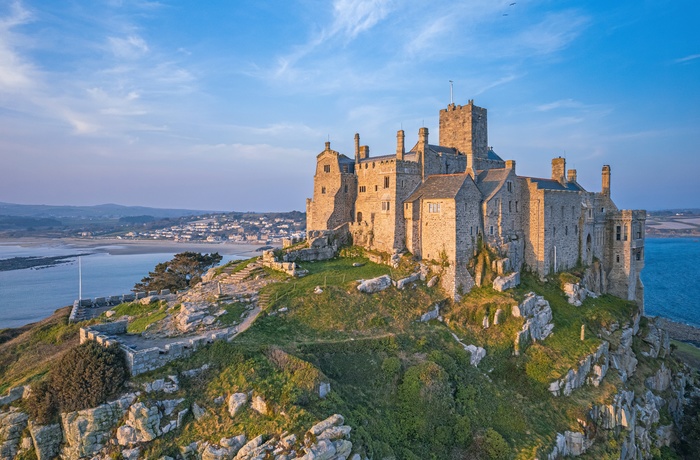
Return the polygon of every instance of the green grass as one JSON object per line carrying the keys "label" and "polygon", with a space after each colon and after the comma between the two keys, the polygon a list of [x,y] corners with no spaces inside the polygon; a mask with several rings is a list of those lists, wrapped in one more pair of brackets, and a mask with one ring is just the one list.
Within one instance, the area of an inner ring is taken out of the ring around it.
{"label": "green grass", "polygon": [[240,323],[241,319],[241,315],[246,311],[246,306],[239,302],[235,302],[226,304],[219,305],[227,312],[219,317],[219,321],[222,325],[226,326],[230,326],[236,323]]}
{"label": "green grass", "polygon": [[671,340],[671,344],[676,346],[676,348],[673,354],[678,357],[692,368],[696,369],[700,369],[700,348],[692,344],[674,340]]}
{"label": "green grass", "polygon": [[159,321],[163,319],[167,316],[167,312],[163,308],[162,310],[154,311],[144,316],[137,318],[128,324],[127,328],[127,332],[131,334],[136,334],[144,332],[150,325]]}

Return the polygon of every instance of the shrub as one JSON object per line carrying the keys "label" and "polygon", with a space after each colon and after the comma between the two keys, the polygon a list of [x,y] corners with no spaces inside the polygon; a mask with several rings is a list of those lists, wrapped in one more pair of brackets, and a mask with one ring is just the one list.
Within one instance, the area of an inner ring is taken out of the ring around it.
{"label": "shrub", "polygon": [[50,380],[59,406],[62,412],[79,410],[96,406],[104,402],[111,396],[115,396],[122,387],[127,377],[127,370],[125,356],[122,350],[116,345],[104,347],[92,341],[88,341],[68,351],[50,372]]}
{"label": "shrub", "polygon": [[55,420],[59,412],[69,412],[94,407],[105,402],[111,397],[116,396],[123,386],[128,374],[124,353],[118,346],[104,347],[92,341],[88,341],[68,351],[54,366],[46,379],[34,385],[27,403],[28,409],[34,420],[41,424],[49,423]]}

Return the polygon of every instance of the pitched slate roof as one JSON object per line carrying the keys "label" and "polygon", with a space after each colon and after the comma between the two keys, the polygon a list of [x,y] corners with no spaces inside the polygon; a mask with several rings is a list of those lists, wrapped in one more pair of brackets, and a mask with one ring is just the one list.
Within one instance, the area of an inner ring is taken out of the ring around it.
{"label": "pitched slate roof", "polygon": [[490,147],[487,153],[487,159],[490,160],[503,161],[501,157],[494,152]]}
{"label": "pitched slate roof", "polygon": [[538,189],[548,190],[569,191],[576,191],[574,192],[586,191],[582,187],[575,182],[568,182],[564,185],[557,181],[553,179],[534,178],[528,177],[527,179],[536,184]]}
{"label": "pitched slate roof", "polygon": [[485,201],[487,201],[496,193],[500,190],[507,179],[511,170],[504,168],[499,168],[497,169],[490,169],[482,171],[478,174],[476,183],[483,196]]}
{"label": "pitched slate roof", "polygon": [[425,199],[454,198],[466,180],[471,180],[470,176],[466,174],[452,174],[448,175],[431,175],[405,200],[411,202],[421,198]]}

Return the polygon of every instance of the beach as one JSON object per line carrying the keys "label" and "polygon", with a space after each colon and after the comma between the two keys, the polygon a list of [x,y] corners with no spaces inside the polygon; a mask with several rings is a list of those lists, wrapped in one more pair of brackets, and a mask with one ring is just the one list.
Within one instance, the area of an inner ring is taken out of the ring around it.
{"label": "beach", "polygon": [[0,238],[0,245],[7,245],[27,247],[56,246],[91,252],[104,252],[114,255],[129,255],[142,254],[192,252],[208,253],[217,252],[222,255],[228,255],[247,258],[262,254],[258,249],[265,245],[261,244],[226,242],[178,242],[166,240],[146,240],[107,238],[28,238]]}

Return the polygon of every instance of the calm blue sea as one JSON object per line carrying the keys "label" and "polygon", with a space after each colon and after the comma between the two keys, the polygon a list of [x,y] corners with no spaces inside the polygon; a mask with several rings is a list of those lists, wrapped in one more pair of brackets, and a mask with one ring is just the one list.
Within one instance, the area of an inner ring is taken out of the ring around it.
{"label": "calm blue sea", "polygon": [[673,239],[647,239],[645,243],[646,257],[642,278],[645,288],[645,309],[647,315],[666,317],[673,320],[700,327],[700,238],[677,238]]}
{"label": "calm blue sea", "polygon": [[[77,257],[68,263],[37,269],[28,269],[8,271],[0,271],[0,329],[19,326],[45,318],[58,308],[73,304],[79,293],[79,271]],[[114,255],[105,252],[109,247],[85,249],[81,248],[68,248],[63,245],[26,247],[7,245],[0,245],[0,259],[34,256],[57,256],[95,252],[81,257],[82,269],[82,290],[83,298],[128,294],[132,287],[151,271],[157,264],[172,259],[175,253],[161,253]],[[222,263],[239,257],[224,254]]]}
{"label": "calm blue sea", "polygon": [[[642,274],[645,291],[646,314],[660,316],[700,327],[700,238],[680,238],[676,239],[646,239],[646,266]],[[30,269],[0,272],[0,328],[15,327],[39,320],[51,314],[55,309],[71,304],[78,296],[78,260],[73,260],[69,263],[42,269]],[[114,255],[104,252],[108,248],[97,248],[99,252],[82,257],[83,285],[83,298],[90,298],[128,293],[135,283],[148,274],[157,264],[171,259],[175,253],[165,253]],[[0,245],[0,259],[22,256],[50,256],[74,254],[88,251],[62,246],[64,245],[27,247]],[[224,255],[224,262],[237,257]]]}

